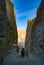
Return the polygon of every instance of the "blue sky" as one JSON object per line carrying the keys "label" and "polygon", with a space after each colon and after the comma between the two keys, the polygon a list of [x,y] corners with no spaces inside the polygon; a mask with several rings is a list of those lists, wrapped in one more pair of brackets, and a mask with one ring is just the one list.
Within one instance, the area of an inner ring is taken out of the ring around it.
{"label": "blue sky", "polygon": [[13,2],[14,6],[14,10],[16,13],[16,21],[17,27],[21,28],[22,29],[26,29],[27,25],[27,21],[28,19],[32,19],[32,18],[36,17],[36,12],[37,8],[39,5],[41,1],[42,0],[10,0]]}

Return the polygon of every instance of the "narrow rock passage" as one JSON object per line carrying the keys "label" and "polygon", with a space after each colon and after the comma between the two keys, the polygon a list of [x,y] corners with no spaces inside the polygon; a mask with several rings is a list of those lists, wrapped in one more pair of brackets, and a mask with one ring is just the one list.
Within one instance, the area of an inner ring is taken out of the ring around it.
{"label": "narrow rock passage", "polygon": [[6,56],[8,57],[5,57],[3,62],[1,63],[0,64],[1,65],[44,65],[44,58],[41,58],[35,57],[31,55],[29,56],[31,57],[25,57],[23,58],[18,54],[13,51],[10,52],[12,53]]}

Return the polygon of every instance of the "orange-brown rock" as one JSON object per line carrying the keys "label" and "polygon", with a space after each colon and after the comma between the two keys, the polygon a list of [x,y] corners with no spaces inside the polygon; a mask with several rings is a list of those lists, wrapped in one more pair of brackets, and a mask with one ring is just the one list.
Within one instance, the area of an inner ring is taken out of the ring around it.
{"label": "orange-brown rock", "polygon": [[26,42],[25,41],[26,30],[23,30],[19,28],[17,28],[18,32],[18,43],[22,42]]}
{"label": "orange-brown rock", "polygon": [[28,22],[26,32],[25,44],[25,48],[26,54],[27,56],[30,51],[30,46],[32,35],[31,36],[32,27],[35,21],[35,19],[30,19],[32,20],[28,20]]}

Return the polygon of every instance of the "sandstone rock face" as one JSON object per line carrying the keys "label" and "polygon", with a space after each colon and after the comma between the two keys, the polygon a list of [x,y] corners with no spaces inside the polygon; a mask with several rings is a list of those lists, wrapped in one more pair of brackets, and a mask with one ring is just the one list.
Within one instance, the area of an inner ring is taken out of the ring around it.
{"label": "sandstone rock face", "polygon": [[24,47],[25,45],[25,40],[26,30],[23,30],[19,28],[17,28],[18,32],[18,44],[20,47]]}
{"label": "sandstone rock face", "polygon": [[23,30],[19,28],[17,28],[18,32],[18,42],[25,42],[25,40],[26,30]]}
{"label": "sandstone rock face", "polygon": [[35,54],[33,55],[44,56],[44,0],[42,0],[40,5],[37,11],[37,16],[34,24],[32,28],[32,43],[30,47],[30,49],[31,53]]}
{"label": "sandstone rock face", "polygon": [[35,55],[39,55],[40,56],[44,55],[44,29],[43,31],[44,27],[44,22],[43,21],[41,22],[35,26],[36,27],[32,30],[34,31],[32,34],[32,41],[30,42],[32,42],[30,46],[30,52],[34,54]]}
{"label": "sandstone rock face", "polygon": [[25,48],[26,54],[27,56],[30,51],[30,45],[32,36],[31,33],[32,27],[34,23],[35,19],[30,19],[32,20],[28,20],[28,22],[26,32],[25,44]]}
{"label": "sandstone rock face", "polygon": [[16,23],[16,19],[14,11],[14,5],[9,1],[11,0],[6,0],[6,4],[7,16],[9,20],[9,23],[8,27],[10,25],[11,28],[10,29],[11,34],[12,36],[11,35],[13,43],[15,43],[13,42],[17,43],[18,34],[17,33],[17,28]]}
{"label": "sandstone rock face", "polygon": [[26,30],[20,29],[22,28],[17,28],[18,32],[18,41],[19,53],[21,56],[21,52],[22,48],[25,48],[25,40]]}
{"label": "sandstone rock face", "polygon": [[[31,50],[27,53],[30,53],[36,56],[43,56],[44,58],[44,0],[41,0],[41,3],[37,10],[37,15],[34,23],[31,30],[31,42],[29,43],[29,47],[31,47],[27,50]],[[29,30],[30,30],[30,29],[29,28]],[[30,33],[29,32],[29,34],[30,34]],[[29,36],[29,38],[30,38],[30,37]],[[29,41],[30,41],[30,40],[29,39]]]}
{"label": "sandstone rock face", "polygon": [[17,31],[16,21],[15,18],[14,13],[13,4],[9,1],[11,0],[0,0],[0,58],[4,56],[7,52],[7,51],[10,47],[12,43],[17,43],[17,36],[18,38]]}

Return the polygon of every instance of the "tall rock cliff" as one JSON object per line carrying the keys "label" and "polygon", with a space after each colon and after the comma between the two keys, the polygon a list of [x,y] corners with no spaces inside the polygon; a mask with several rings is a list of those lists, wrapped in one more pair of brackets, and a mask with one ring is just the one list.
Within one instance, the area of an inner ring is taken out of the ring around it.
{"label": "tall rock cliff", "polygon": [[26,30],[25,30],[18,28],[17,27],[18,33],[18,45],[20,48],[24,48],[25,46],[25,40]]}
{"label": "tall rock cliff", "polygon": [[6,4],[7,16],[9,20],[8,24],[9,22],[8,26],[8,28],[10,24],[11,29],[10,27],[11,36],[12,34],[12,39],[13,43],[17,43],[17,40],[18,36],[17,31],[16,20],[16,16],[14,12],[14,5],[9,1],[11,0],[6,0]]}
{"label": "tall rock cliff", "polygon": [[19,28],[17,28],[18,32],[18,43],[25,42],[25,40],[26,30],[23,30]]}
{"label": "tall rock cliff", "polygon": [[9,1],[11,0],[0,0],[0,59],[7,54],[7,52],[11,46],[11,44],[16,43],[17,43],[17,37],[18,39],[17,30],[16,22],[15,18],[13,4]]}
{"label": "tall rock cliff", "polygon": [[32,20],[28,20],[28,22],[26,32],[25,44],[25,48],[26,54],[27,56],[30,51],[30,46],[31,40],[32,34],[31,36],[32,27],[35,21],[35,19],[30,19]]}
{"label": "tall rock cliff", "polygon": [[[34,23],[32,27],[31,34],[31,42],[29,44],[29,48],[30,46],[29,50],[31,50],[27,53],[30,53],[36,56],[44,56],[44,0],[41,0],[41,3],[37,10],[37,15]],[[29,28],[29,30],[30,30],[30,29]]]}

